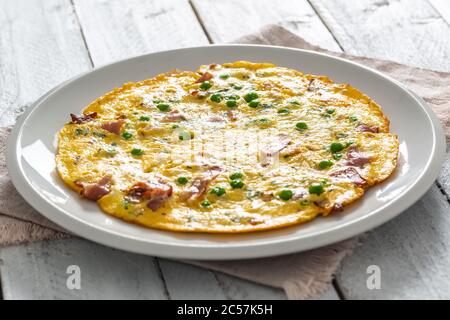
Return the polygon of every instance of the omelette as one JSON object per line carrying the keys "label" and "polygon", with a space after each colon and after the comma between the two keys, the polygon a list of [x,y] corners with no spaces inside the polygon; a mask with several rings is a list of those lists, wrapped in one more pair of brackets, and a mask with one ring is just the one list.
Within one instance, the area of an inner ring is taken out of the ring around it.
{"label": "omelette", "polygon": [[239,61],[231,63],[203,65],[196,71],[173,71],[136,83],[128,83],[95,100],[80,115],[70,114],[70,120],[59,133],[56,160],[58,173],[67,185],[87,200],[95,201],[106,214],[147,227],[182,232],[232,233],[266,230],[302,223],[337,212],[362,197],[368,188],[387,179],[396,168],[399,143],[396,135],[389,132],[389,121],[376,102],[350,85],[335,83],[327,77],[307,74],[272,64]]}

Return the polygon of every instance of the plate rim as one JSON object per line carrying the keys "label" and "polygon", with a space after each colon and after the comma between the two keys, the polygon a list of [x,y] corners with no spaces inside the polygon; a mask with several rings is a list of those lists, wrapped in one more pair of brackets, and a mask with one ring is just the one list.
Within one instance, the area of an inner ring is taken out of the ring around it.
{"label": "plate rim", "polygon": [[[38,212],[53,222],[67,230],[97,243],[123,250],[143,254],[171,258],[206,260],[222,260],[260,258],[304,251],[320,247],[345,240],[372,229],[396,217],[422,197],[431,186],[437,177],[445,159],[446,151],[446,141],[441,124],[434,113],[425,101],[396,80],[374,69],[353,61],[325,53],[307,50],[280,46],[237,44],[218,44],[212,45],[181,48],[138,55],[109,63],[86,71],[63,82],[46,93],[33,103],[25,113],[18,118],[7,140],[6,157],[7,168],[13,184],[21,196]],[[388,81],[411,96],[422,109],[428,118],[433,130],[433,144],[432,153],[421,174],[412,184],[392,200],[372,211],[370,215],[356,219],[328,230],[326,233],[321,232],[302,238],[275,240],[255,244],[219,246],[191,246],[187,243],[182,245],[146,241],[82,221],[65,213],[50,202],[45,200],[28,182],[19,162],[17,153],[25,122],[39,104],[61,88],[66,86],[88,74],[102,70],[127,61],[145,58],[152,55],[172,53],[177,51],[206,49],[210,47],[236,47],[273,48],[284,50],[301,52],[305,54],[319,55],[359,67]]]}

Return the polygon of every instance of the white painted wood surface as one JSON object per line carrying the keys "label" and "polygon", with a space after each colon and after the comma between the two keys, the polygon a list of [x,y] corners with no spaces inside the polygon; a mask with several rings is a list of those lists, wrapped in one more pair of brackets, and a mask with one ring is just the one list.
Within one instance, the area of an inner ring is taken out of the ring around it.
{"label": "white painted wood surface", "polygon": [[[450,209],[448,199],[450,158],[447,154],[447,160],[438,180],[441,190],[435,186],[417,203],[396,219],[372,231],[369,237],[357,251],[345,261],[337,277],[337,281],[346,298],[370,299],[375,298],[395,299],[400,298],[450,298],[448,270],[450,269],[450,240],[447,232]],[[311,3],[344,49],[354,54],[372,56],[394,60],[421,67],[450,71],[450,28],[427,1],[384,1],[364,0],[353,6],[349,1],[339,0],[312,0]],[[382,272],[382,290],[368,290],[365,283],[367,276],[365,269],[371,264],[380,265]]]}
{"label": "white painted wood surface", "polygon": [[[354,54],[377,56],[420,66],[448,70],[450,62],[448,25],[440,15],[445,16],[446,5],[437,9],[439,0],[432,0],[433,6],[426,0],[400,1],[381,1],[363,0],[354,6],[347,1],[315,0],[284,1],[254,0],[237,1],[187,0],[154,1],[140,0],[125,1],[115,0],[73,0],[73,8],[70,0],[22,0],[16,1],[0,0],[0,23],[0,124],[11,123],[18,110],[61,81],[91,67],[91,61],[95,66],[132,55],[178,47],[229,41],[259,28],[264,24],[278,22],[311,42],[336,51],[341,47]],[[124,253],[82,240],[73,239],[0,249],[0,269],[4,299],[35,298],[165,298],[284,299],[284,293],[280,290],[266,287],[178,262]],[[373,231],[361,247],[345,261],[337,277],[337,281],[346,298],[405,298],[450,297],[446,272],[450,265],[448,247],[450,242],[447,235],[449,206],[446,196],[435,185],[423,199],[397,219]],[[80,291],[69,291],[64,285],[66,263],[80,264],[89,284]],[[369,264],[379,264],[383,273],[382,290],[367,291],[365,270]],[[442,173],[439,180],[441,190],[450,190],[449,175],[450,161],[446,161],[447,171]],[[332,289],[323,298],[338,299],[336,291]],[[380,21],[380,11],[385,20]]]}

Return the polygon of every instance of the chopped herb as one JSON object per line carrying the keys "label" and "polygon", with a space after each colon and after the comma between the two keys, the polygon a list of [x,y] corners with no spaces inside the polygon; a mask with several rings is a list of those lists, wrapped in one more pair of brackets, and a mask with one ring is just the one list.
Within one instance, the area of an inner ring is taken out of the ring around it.
{"label": "chopped herb", "polygon": [[133,150],[132,148],[131,154],[137,156],[143,155],[144,153],[144,151],[143,150],[138,148],[134,148]]}
{"label": "chopped herb", "polygon": [[300,102],[297,100],[293,100],[288,102],[291,104],[296,105],[300,105]]}
{"label": "chopped herb", "polygon": [[348,119],[352,122],[354,122],[358,120],[359,119],[355,116],[349,116]]}
{"label": "chopped herb", "polygon": [[205,200],[200,203],[201,206],[206,208],[207,207],[211,206],[211,202],[209,200]]}
{"label": "chopped herb", "polygon": [[298,122],[296,125],[296,129],[300,131],[308,129],[308,125],[304,122]]}
{"label": "chopped herb", "polygon": [[343,155],[340,153],[335,153],[333,156],[334,159],[336,160],[340,160],[341,159]]}
{"label": "chopped herb", "polygon": [[325,160],[321,161],[318,165],[318,167],[322,170],[326,169],[332,166],[333,164],[333,162],[329,160]]}
{"label": "chopped herb", "polygon": [[243,89],[244,86],[243,85],[231,84],[231,87],[236,90],[240,90]]}
{"label": "chopped herb", "polygon": [[214,102],[218,103],[222,101],[222,95],[217,93],[212,95],[211,94],[210,100]]}
{"label": "chopped herb", "polygon": [[230,182],[230,186],[234,189],[239,189],[243,188],[244,184],[241,180],[233,180]]}
{"label": "chopped herb", "polygon": [[156,99],[152,101],[154,104],[159,104],[163,101],[159,100]]}
{"label": "chopped herb", "polygon": [[355,143],[353,141],[349,141],[345,143],[345,146],[348,147],[353,144]]}
{"label": "chopped herb", "polygon": [[130,140],[133,136],[130,132],[125,131],[122,133],[122,137],[126,140]]}
{"label": "chopped herb", "polygon": [[226,189],[222,187],[220,187],[216,186],[218,187],[213,187],[210,191],[210,193],[215,195],[217,196],[221,196],[225,194],[226,193]]}
{"label": "chopped herb", "polygon": [[333,142],[330,146],[330,150],[332,153],[336,153],[341,151],[346,147],[341,143],[337,142]]}
{"label": "chopped herb", "polygon": [[303,206],[306,206],[310,204],[310,201],[308,200],[303,200],[299,203]]}
{"label": "chopped herb", "polygon": [[222,74],[218,76],[220,77],[218,78],[225,80],[229,78],[231,76],[228,74]]}
{"label": "chopped herb", "polygon": [[260,103],[259,100],[253,100],[249,102],[248,101],[248,106],[252,108],[256,108],[258,107]]}
{"label": "chopped herb", "polygon": [[122,202],[123,206],[124,209],[127,210],[129,209],[129,206],[130,202],[128,198],[124,198]]}
{"label": "chopped herb", "polygon": [[106,137],[106,134],[98,132],[95,132],[95,130],[92,134],[97,137],[102,138]]}
{"label": "chopped herb", "polygon": [[90,132],[88,131],[90,130],[86,129],[77,128],[75,131],[75,135],[79,136],[80,135],[86,135]]}
{"label": "chopped herb", "polygon": [[321,194],[324,192],[324,188],[322,184],[320,183],[313,183],[313,184],[309,186],[309,193],[312,194],[320,195]]}
{"label": "chopped herb", "polygon": [[329,108],[326,110],[327,114],[333,114],[335,111],[335,109],[331,108]]}
{"label": "chopped herb", "polygon": [[258,99],[259,96],[258,95],[256,92],[250,92],[244,95],[244,99],[247,103],[248,102]]}
{"label": "chopped herb", "polygon": [[277,110],[278,114],[286,115],[290,113],[290,110],[286,108],[281,108]]}
{"label": "chopped herb", "polygon": [[173,126],[172,124],[172,129],[176,129],[179,128],[179,125],[175,124]]}
{"label": "chopped herb", "polygon": [[183,185],[187,184],[188,182],[188,178],[181,176],[183,177],[178,177],[177,182],[178,184]]}
{"label": "chopped herb", "polygon": [[243,178],[243,174],[240,172],[234,172],[236,173],[232,173],[230,176],[230,179],[233,180],[241,179]]}
{"label": "chopped herb", "polygon": [[138,119],[141,121],[149,121],[150,119],[150,117],[148,116],[142,116]]}
{"label": "chopped herb", "polygon": [[282,200],[287,201],[291,199],[293,195],[293,192],[291,190],[287,189],[283,190],[277,195],[282,199]]}
{"label": "chopped herb", "polygon": [[165,112],[169,111],[170,109],[170,105],[166,104],[158,104],[157,107],[160,111]]}
{"label": "chopped herb", "polygon": [[211,82],[207,81],[205,81],[201,83],[199,87],[200,89],[205,91],[210,89],[212,86]]}
{"label": "chopped herb", "polygon": [[232,108],[236,107],[237,105],[237,101],[235,100],[228,100],[226,103],[227,107]]}

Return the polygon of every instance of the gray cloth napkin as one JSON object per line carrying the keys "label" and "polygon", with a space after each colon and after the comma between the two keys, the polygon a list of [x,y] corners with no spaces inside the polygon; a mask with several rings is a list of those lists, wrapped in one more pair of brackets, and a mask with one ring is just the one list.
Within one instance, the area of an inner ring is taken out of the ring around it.
{"label": "gray cloth napkin", "polygon": [[[360,241],[361,236],[325,247],[300,253],[270,258],[233,261],[186,261],[186,262],[239,277],[259,283],[284,289],[289,299],[301,299],[316,298],[328,288],[335,273],[343,258],[351,253]],[[301,38],[278,26],[270,25],[256,33],[237,40],[236,43],[266,44],[299,48],[323,52],[353,60],[372,67],[381,71],[400,81],[425,99],[429,104],[442,122],[448,139],[450,135],[450,74],[406,66],[401,64],[385,61],[353,56],[341,53],[330,52],[312,45]],[[0,245],[4,246],[34,241],[68,237],[71,236],[60,227],[49,221],[28,205],[17,192],[9,179],[5,164],[5,144],[10,128],[0,128]]]}

